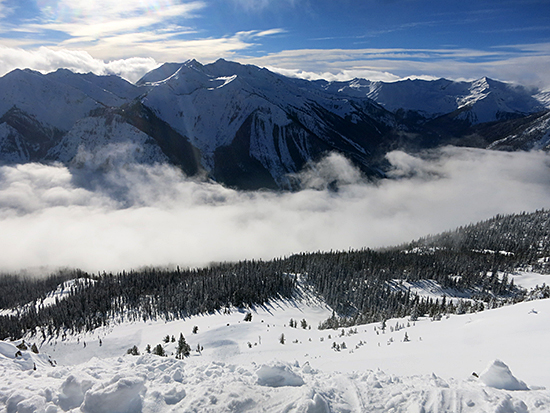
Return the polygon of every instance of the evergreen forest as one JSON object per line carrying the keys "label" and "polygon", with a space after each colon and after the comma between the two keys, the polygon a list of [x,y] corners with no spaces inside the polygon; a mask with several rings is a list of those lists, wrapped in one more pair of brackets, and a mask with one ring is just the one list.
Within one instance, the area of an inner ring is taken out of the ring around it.
{"label": "evergreen forest", "polygon": [[[543,285],[530,293],[514,285],[511,274],[519,269],[546,272],[550,256],[550,212],[543,210],[532,213],[500,215],[483,222],[462,227],[438,235],[428,236],[405,245],[377,250],[365,248],[360,250],[302,253],[269,261],[251,260],[234,263],[221,263],[198,269],[179,269],[145,268],[117,273],[89,274],[79,270],[64,270],[44,278],[5,274],[0,277],[0,339],[18,339],[29,333],[43,337],[88,331],[114,322],[163,319],[168,320],[184,318],[195,314],[228,311],[235,307],[247,309],[265,304],[272,299],[296,299],[305,288],[319,295],[335,312],[318,328],[336,328],[406,316],[413,318],[421,316],[439,317],[443,314],[469,312],[532,298],[550,297],[550,287]],[[463,300],[433,299],[415,295],[407,286],[424,280],[433,280],[447,291],[456,293],[455,297],[469,297]],[[46,304],[44,300],[60,283],[79,278],[63,298]]]}

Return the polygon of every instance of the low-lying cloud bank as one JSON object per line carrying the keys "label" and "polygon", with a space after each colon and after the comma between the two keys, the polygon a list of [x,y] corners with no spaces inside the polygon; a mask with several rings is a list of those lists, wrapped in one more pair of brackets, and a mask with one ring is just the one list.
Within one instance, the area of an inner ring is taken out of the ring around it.
{"label": "low-lying cloud bank", "polygon": [[[542,152],[510,153],[449,147],[415,157],[398,151],[389,154],[392,178],[375,183],[364,180],[344,157],[333,154],[300,175],[304,189],[293,193],[239,192],[214,184],[187,179],[175,168],[165,165],[150,166],[126,165],[101,173],[86,169],[69,170],[65,167],[30,164],[0,167],[0,271],[15,271],[25,268],[70,266],[92,271],[129,269],[147,265],[199,266],[215,261],[261,258],[265,259],[305,251],[388,246],[488,218],[496,214],[529,211],[550,207],[550,157]],[[332,190],[334,181],[338,184],[338,191]]]}

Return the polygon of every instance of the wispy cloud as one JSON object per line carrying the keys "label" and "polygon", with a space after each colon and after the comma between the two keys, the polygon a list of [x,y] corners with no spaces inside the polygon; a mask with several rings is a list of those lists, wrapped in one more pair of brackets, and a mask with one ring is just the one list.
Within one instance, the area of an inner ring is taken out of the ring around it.
{"label": "wispy cloud", "polygon": [[276,7],[278,8],[283,7],[294,6],[301,0],[229,0],[238,6],[241,7],[247,11],[256,12],[264,10],[272,7]]}
{"label": "wispy cloud", "polygon": [[35,44],[44,44],[44,38],[50,39],[49,44],[58,47],[77,48],[88,51],[98,58],[107,59],[117,59],[136,56],[151,57],[150,51],[155,49],[151,44],[162,45],[166,51],[173,48],[175,40],[196,32],[197,30],[181,22],[194,20],[207,5],[202,1],[183,2],[178,0],[147,0],[135,1],[123,0],[115,2],[105,0],[97,1],[77,0],[73,1],[59,0],[53,6],[48,3],[41,3],[40,14],[32,20],[21,22],[16,26],[7,25],[3,32],[7,38],[10,33],[18,32],[20,37],[34,39]]}
{"label": "wispy cloud", "polygon": [[5,16],[6,10],[6,6],[2,3],[4,3],[4,0],[0,0],[0,18],[6,17]]}
{"label": "wispy cloud", "polygon": [[312,79],[318,77],[343,80],[355,77],[363,77],[375,80],[385,80],[412,77],[443,77],[451,79],[473,79],[486,76],[501,80],[550,89],[550,72],[543,68],[550,66],[550,43],[510,46],[486,50],[446,48],[442,49],[417,49],[395,48],[378,49],[374,48],[364,49],[309,49],[287,50],[258,57],[242,57],[240,61],[273,68],[281,72]]}
{"label": "wispy cloud", "polygon": [[22,31],[26,28],[33,30],[50,30],[62,32],[73,38],[88,37],[98,38],[111,36],[126,33],[131,33],[159,25],[175,17],[180,19],[193,17],[193,13],[203,8],[205,3],[197,2],[170,5],[163,9],[148,11],[148,7],[136,7],[141,2],[120,2],[123,4],[108,2],[105,8],[95,2],[86,2],[95,5],[77,13],[80,4],[70,2],[68,8],[70,18],[50,20],[46,19],[37,24],[30,24],[22,27]]}

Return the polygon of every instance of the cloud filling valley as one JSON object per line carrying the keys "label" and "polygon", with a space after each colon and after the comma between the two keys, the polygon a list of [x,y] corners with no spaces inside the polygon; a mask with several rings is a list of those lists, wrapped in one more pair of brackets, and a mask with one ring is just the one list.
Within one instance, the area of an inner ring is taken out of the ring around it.
{"label": "cloud filling valley", "polygon": [[303,187],[299,191],[278,193],[266,191],[245,192],[229,189],[215,183],[186,178],[178,169],[167,165],[150,166],[124,163],[104,169],[94,167],[70,168],[59,165],[26,164],[0,167],[0,271],[9,272],[25,269],[71,267],[91,271],[114,271],[145,266],[202,266],[212,262],[248,259],[266,259],[306,251],[390,246],[488,218],[498,213],[512,213],[547,208],[550,204],[550,158],[543,152],[501,152],[473,149],[449,147],[413,156],[400,151],[387,154],[391,164],[390,179],[369,181],[342,156],[333,154],[298,175]]}

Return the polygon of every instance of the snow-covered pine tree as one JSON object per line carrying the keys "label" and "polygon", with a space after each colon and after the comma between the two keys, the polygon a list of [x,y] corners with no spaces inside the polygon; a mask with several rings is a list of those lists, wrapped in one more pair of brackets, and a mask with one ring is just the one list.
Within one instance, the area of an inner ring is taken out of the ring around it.
{"label": "snow-covered pine tree", "polygon": [[186,341],[182,333],[181,332],[178,341],[176,353],[176,358],[182,359],[184,357],[188,357],[190,354],[191,348],[189,344]]}

